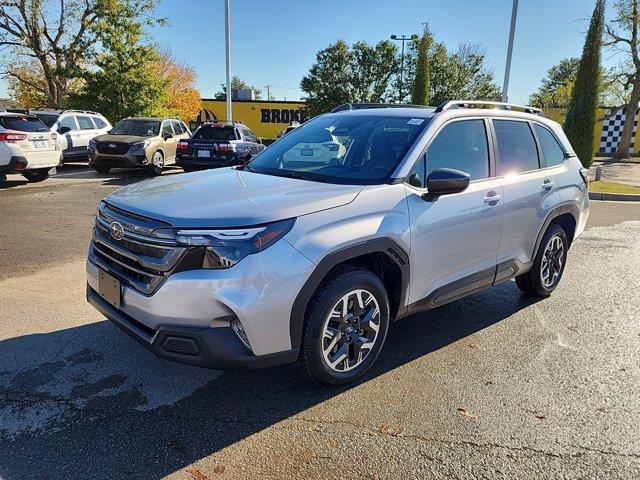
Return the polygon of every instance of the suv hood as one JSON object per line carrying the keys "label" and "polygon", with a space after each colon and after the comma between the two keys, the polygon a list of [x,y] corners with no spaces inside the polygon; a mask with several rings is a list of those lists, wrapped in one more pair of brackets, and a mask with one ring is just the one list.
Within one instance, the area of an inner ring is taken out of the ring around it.
{"label": "suv hood", "polygon": [[124,187],[105,198],[106,203],[123,210],[166,222],[176,227],[239,227],[255,225],[296,217],[344,205],[353,201],[362,190],[363,186],[328,184],[261,174],[228,168],[170,176],[144,181]]}
{"label": "suv hood", "polygon": [[145,136],[123,135],[115,135],[108,134],[104,135],[101,135],[94,138],[95,142],[113,142],[131,144],[137,143],[153,137],[154,136]]}

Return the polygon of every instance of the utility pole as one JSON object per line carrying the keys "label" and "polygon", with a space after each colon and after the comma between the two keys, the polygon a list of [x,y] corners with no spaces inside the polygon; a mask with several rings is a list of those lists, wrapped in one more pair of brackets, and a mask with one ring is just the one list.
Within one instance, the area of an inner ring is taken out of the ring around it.
{"label": "utility pole", "polygon": [[403,35],[398,36],[394,34],[390,38],[396,41],[401,41],[402,46],[401,47],[401,59],[400,72],[399,95],[399,103],[402,102],[403,96],[402,94],[403,90],[403,78],[404,62],[404,58],[405,42],[409,40],[414,40],[418,38],[415,34],[409,36]]}
{"label": "utility pole", "polygon": [[230,42],[231,44],[230,29],[230,0],[225,0],[225,45],[226,67],[226,121],[232,121],[232,107],[231,76],[231,50]]}
{"label": "utility pole", "polygon": [[518,0],[513,0],[510,30],[508,47],[503,86],[502,93],[502,102],[508,102],[508,89],[510,72],[513,48],[517,15],[518,4]]}
{"label": "utility pole", "polygon": [[271,85],[265,85],[265,87],[267,90],[267,100],[271,100],[270,92],[270,88],[274,86]]}

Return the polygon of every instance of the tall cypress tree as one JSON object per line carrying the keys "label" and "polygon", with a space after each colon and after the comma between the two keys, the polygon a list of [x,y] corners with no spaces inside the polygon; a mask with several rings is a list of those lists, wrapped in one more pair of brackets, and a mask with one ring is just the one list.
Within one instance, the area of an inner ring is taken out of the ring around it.
{"label": "tall cypress tree", "polygon": [[428,105],[430,100],[430,71],[429,52],[433,39],[426,23],[424,29],[422,36],[417,41],[417,55],[415,71],[415,75],[412,86],[411,95],[411,103],[418,105]]}
{"label": "tall cypress tree", "polygon": [[583,50],[564,125],[565,131],[576,153],[585,167],[589,167],[593,161],[594,150],[593,142],[599,94],[601,85],[601,78],[600,69],[602,40],[605,12],[605,0],[596,0],[595,8],[592,15]]}

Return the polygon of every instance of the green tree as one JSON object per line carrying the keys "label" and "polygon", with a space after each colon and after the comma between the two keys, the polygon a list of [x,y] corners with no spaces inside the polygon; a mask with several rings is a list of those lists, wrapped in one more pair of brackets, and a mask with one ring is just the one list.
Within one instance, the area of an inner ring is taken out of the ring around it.
{"label": "green tree", "polygon": [[564,125],[565,131],[576,153],[585,167],[589,167],[593,161],[594,148],[593,143],[595,125],[597,114],[597,107],[601,86],[601,50],[604,25],[605,4],[604,0],[596,0],[595,8],[592,15],[574,85]]}
{"label": "green tree", "polygon": [[417,53],[415,63],[415,69],[411,92],[411,103],[419,105],[429,105],[430,97],[431,94],[429,81],[430,77],[430,63],[429,54],[433,41],[433,37],[426,23],[422,35],[416,42],[416,47]]}
{"label": "green tree", "polygon": [[[90,107],[100,112],[113,122],[128,116],[155,116],[164,114],[163,108],[168,102],[168,79],[164,77],[161,68],[161,59],[156,49],[150,45],[143,44],[143,25],[138,22],[114,21],[104,28],[102,35],[102,52],[95,57],[95,69],[85,74],[86,83],[83,92],[72,101],[78,106]],[[115,18],[131,18],[135,13],[128,4],[120,4]]]}
{"label": "green tree", "polygon": [[[116,22],[125,27],[143,17],[145,22],[154,23],[159,22],[150,15],[155,8],[156,0],[29,0],[9,1],[0,1],[0,48],[3,52],[0,62],[3,69],[1,75],[10,80],[23,92],[29,89],[33,91],[25,97],[43,96],[48,106],[62,109],[76,81],[92,66],[88,60],[100,45],[103,32]],[[40,81],[34,82],[24,69],[25,64],[30,65],[34,61],[41,76]],[[130,13],[128,17],[119,16],[123,9]]]}
{"label": "green tree", "polygon": [[357,42],[351,47],[341,39],[316,54],[316,60],[309,72],[301,81],[301,88],[304,93],[310,115],[323,113],[343,103],[366,102],[383,102],[391,97],[390,85],[398,66],[397,47],[385,40],[372,47],[364,42]]}
{"label": "green tree", "polygon": [[530,96],[529,103],[533,106],[540,108],[567,108],[580,62],[579,58],[573,57],[561,59],[559,63],[553,66],[547,71],[546,75],[542,80],[541,84],[537,91]]}
{"label": "green tree", "polygon": [[[231,80],[231,89],[253,89],[256,99],[260,99],[262,91],[249,84],[239,77],[234,75]],[[219,100],[226,100],[226,84],[222,83],[221,86],[221,90],[215,94],[215,98]]]}
{"label": "green tree", "polygon": [[626,57],[621,66],[621,71],[617,76],[622,82],[623,91],[630,90],[626,103],[626,110],[624,127],[614,156],[618,158],[626,158],[630,156],[631,139],[633,135],[634,120],[638,112],[638,106],[640,102],[640,38],[639,34],[640,16],[638,0],[619,0],[614,4],[618,16],[606,27],[607,43],[616,53],[622,53]]}

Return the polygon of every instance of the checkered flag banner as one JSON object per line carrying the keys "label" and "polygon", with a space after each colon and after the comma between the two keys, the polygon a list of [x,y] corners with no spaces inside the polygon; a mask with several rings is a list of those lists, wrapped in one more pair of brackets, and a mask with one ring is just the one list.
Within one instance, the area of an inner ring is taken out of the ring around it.
{"label": "checkered flag banner", "polygon": [[[615,153],[624,125],[624,121],[626,113],[626,107],[623,107],[616,110],[610,109],[605,110],[605,117],[603,121],[600,143],[599,153],[604,154],[611,154]],[[632,150],[634,150],[635,141],[638,124],[639,114],[635,119],[632,136],[631,143]]]}

